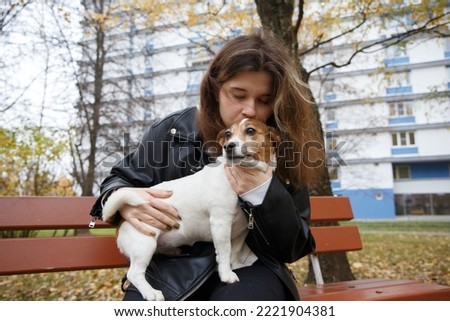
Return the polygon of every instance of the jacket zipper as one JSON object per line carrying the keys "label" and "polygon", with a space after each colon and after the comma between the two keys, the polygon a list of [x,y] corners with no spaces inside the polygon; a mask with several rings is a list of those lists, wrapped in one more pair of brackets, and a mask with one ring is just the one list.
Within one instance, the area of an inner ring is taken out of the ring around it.
{"label": "jacket zipper", "polygon": [[88,227],[92,229],[93,228],[95,227],[96,223],[96,222],[98,219],[98,217],[94,216],[91,220],[88,226]]}
{"label": "jacket zipper", "polygon": [[248,212],[249,217],[248,218],[248,229],[252,230],[254,227],[254,217],[251,209],[249,214]]}
{"label": "jacket zipper", "polygon": [[267,245],[271,244],[270,243],[262,232],[255,219],[253,212],[253,207],[252,209],[251,207],[249,212],[245,207],[244,210],[248,215],[248,229],[250,230],[254,229],[255,226],[257,230],[264,240],[266,244]]}

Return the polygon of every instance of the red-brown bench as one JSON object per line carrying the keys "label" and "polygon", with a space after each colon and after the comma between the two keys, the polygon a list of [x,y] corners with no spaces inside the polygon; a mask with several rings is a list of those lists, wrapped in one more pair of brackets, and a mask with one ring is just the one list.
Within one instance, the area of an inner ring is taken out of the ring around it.
{"label": "red-brown bench", "polygon": [[[73,229],[87,231],[74,236],[50,237],[0,238],[0,275],[7,275],[33,273],[127,267],[127,259],[120,254],[116,246],[114,235],[90,235],[88,225],[90,218],[88,214],[95,197],[0,197],[0,231],[17,230],[60,230]],[[395,280],[373,279],[321,284],[320,276],[314,255],[312,259],[317,273],[316,278],[318,284],[300,287],[299,290],[302,300],[450,300],[450,287],[411,280]],[[316,256],[326,252],[358,250],[363,248],[357,226],[314,226],[313,231],[317,244]],[[311,197],[312,217],[313,222],[352,220],[353,216],[349,200],[344,197]],[[95,229],[112,227],[98,220]]]}
{"label": "red-brown bench", "polygon": [[[357,226],[341,225],[337,226],[316,226],[311,228],[317,244],[315,253],[310,256],[317,284],[303,286],[298,289],[302,300],[311,301],[381,300],[401,300],[405,301],[416,300],[450,300],[450,287],[441,285],[413,280],[366,279],[323,284],[318,256],[325,253],[354,251],[363,249],[362,243]],[[319,223],[349,221],[353,219],[353,213],[349,198],[345,197],[311,197],[311,222]]]}

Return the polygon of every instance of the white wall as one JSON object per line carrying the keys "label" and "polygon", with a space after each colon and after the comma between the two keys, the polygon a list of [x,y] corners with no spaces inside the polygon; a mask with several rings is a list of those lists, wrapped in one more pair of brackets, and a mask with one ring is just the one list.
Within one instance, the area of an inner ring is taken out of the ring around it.
{"label": "white wall", "polygon": [[394,192],[397,194],[419,194],[442,193],[449,193],[450,179],[425,179],[421,180],[410,180],[394,181]]}
{"label": "white wall", "polygon": [[422,156],[447,155],[450,155],[450,128],[442,128],[444,129],[420,130],[416,131],[415,134],[416,145],[418,146],[419,150],[419,155]]}
{"label": "white wall", "polygon": [[340,167],[341,183],[341,189],[354,189],[389,188],[393,188],[392,171],[392,167],[390,163],[381,163],[375,164],[352,164],[346,167]]}

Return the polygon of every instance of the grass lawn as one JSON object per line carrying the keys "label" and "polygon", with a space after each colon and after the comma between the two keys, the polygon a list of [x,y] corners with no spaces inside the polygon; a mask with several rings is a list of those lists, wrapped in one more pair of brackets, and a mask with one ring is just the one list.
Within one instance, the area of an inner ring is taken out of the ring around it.
{"label": "grass lawn", "polygon": [[[357,221],[344,224],[353,225],[358,225],[363,243],[363,250],[347,253],[353,273],[357,279],[368,278],[381,278],[400,279],[404,278],[421,280],[450,286],[450,222],[430,221]],[[291,265],[299,282],[305,279],[308,267],[308,258],[304,258]]]}
{"label": "grass lawn", "polygon": [[366,232],[412,232],[435,233],[450,233],[450,221],[353,221],[342,223],[349,225],[358,225],[361,233]]}
{"label": "grass lawn", "polygon": [[[359,225],[364,247],[362,251],[348,253],[348,258],[354,274],[357,279],[366,278],[417,279],[446,285],[450,285],[450,222],[407,221],[377,222],[360,221],[351,223]],[[120,280],[127,269],[112,269],[106,270],[85,271],[8,276],[0,276],[0,300],[119,300],[123,297],[120,288]],[[307,273],[307,259],[303,258],[291,265],[297,279],[301,285]]]}

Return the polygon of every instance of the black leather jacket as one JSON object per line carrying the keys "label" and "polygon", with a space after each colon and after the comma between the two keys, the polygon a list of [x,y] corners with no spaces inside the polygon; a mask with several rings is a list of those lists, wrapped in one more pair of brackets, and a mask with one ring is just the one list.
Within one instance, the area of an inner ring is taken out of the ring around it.
{"label": "black leather jacket", "polygon": [[[117,188],[128,186],[147,187],[166,181],[192,174],[210,162],[208,157],[202,149],[203,142],[198,136],[196,124],[197,108],[190,108],[176,112],[151,126],[145,133],[136,151],[128,155],[116,166],[112,168],[111,173],[102,183],[100,196],[90,212],[92,216],[101,217],[101,198]],[[284,183],[274,176],[262,204],[257,206],[244,202],[240,203],[247,215],[251,212],[254,218],[254,228],[250,229],[246,242],[259,259],[271,269],[284,283],[292,300],[299,300],[298,292],[292,275],[284,263],[291,263],[312,252],[316,246],[309,227],[310,206],[308,190],[304,189],[295,189]],[[194,245],[178,257],[155,256],[147,271],[147,279],[156,288],[162,291],[167,300],[183,300],[199,287],[215,269],[215,255],[212,243],[201,242]]]}

